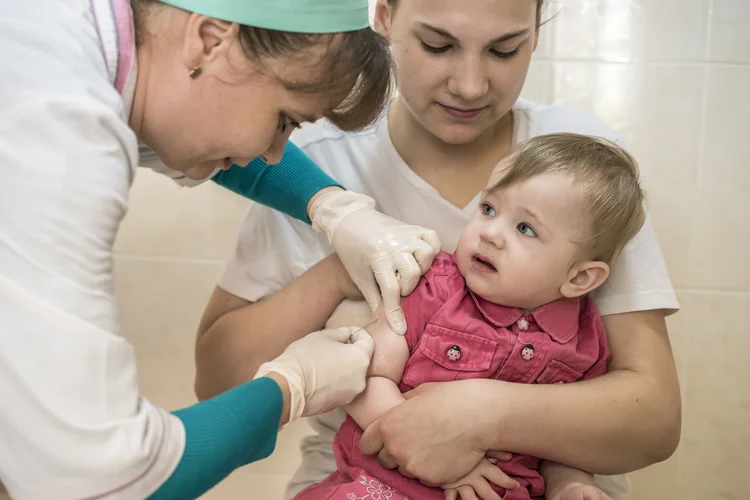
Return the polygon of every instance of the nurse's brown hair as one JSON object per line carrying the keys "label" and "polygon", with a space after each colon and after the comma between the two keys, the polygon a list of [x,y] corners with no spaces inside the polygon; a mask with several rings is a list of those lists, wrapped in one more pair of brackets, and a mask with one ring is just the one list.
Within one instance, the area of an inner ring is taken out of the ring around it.
{"label": "nurse's brown hair", "polygon": [[[337,34],[294,33],[240,25],[240,39],[244,51],[249,60],[262,65],[264,60],[287,57],[301,64],[310,63],[298,57],[308,49],[320,46],[325,46],[325,54],[319,67],[315,68],[315,74],[320,76],[313,81],[299,82],[282,82],[291,90],[308,93],[335,93],[348,92],[347,97],[325,116],[334,124],[345,132],[359,130],[374,122],[382,113],[392,94],[392,62],[389,47],[383,38],[369,28]],[[155,0],[131,0],[135,18],[137,43],[141,42],[144,35],[139,27],[143,24],[142,17],[148,15],[148,9],[165,5]]]}

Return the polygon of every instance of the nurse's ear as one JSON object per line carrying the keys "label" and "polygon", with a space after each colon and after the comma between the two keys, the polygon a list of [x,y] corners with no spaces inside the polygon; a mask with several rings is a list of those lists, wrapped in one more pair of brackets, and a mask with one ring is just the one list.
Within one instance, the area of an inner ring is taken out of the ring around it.
{"label": "nurse's ear", "polygon": [[193,13],[188,18],[184,31],[183,58],[188,70],[198,67],[203,69],[212,62],[227,56],[235,43],[239,43],[239,24],[229,22]]}
{"label": "nurse's ear", "polygon": [[390,44],[390,34],[392,18],[395,10],[395,1],[392,6],[388,0],[377,0],[375,8],[374,21],[373,26],[374,30],[380,35]]}

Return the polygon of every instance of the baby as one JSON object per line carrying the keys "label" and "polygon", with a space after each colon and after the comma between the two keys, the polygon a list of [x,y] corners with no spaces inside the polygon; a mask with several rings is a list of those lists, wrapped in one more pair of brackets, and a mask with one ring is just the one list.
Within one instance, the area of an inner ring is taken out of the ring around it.
{"label": "baby", "polygon": [[568,383],[604,375],[610,354],[603,324],[589,293],[604,283],[620,250],[639,230],[645,218],[637,167],[632,157],[614,143],[601,139],[572,134],[538,136],[515,147],[498,163],[481,198],[477,211],[462,233],[455,254],[440,253],[413,293],[402,301],[408,329],[403,337],[392,332],[382,317],[366,329],[377,342],[365,391],[346,408],[349,415],[337,433],[334,444],[338,471],[321,483],[306,488],[296,498],[301,500],[368,499],[407,500],[471,498],[501,498],[512,500],[592,500],[609,498],[594,486],[591,474],[533,457],[515,454],[507,461],[484,458],[469,475],[441,488],[433,488],[381,467],[376,456],[364,456],[357,447],[363,431],[379,417],[405,400],[402,394],[424,383],[479,378],[538,384]]}

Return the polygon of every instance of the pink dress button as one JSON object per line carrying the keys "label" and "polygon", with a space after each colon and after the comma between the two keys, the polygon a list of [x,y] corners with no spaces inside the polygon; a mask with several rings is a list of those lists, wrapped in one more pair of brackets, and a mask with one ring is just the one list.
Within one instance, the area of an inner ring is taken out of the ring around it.
{"label": "pink dress button", "polygon": [[457,345],[452,345],[447,351],[447,356],[449,360],[454,362],[458,361],[461,357],[461,350],[459,346]]}
{"label": "pink dress button", "polygon": [[517,326],[518,324],[519,329],[524,331],[528,329],[529,327],[529,322],[523,317],[517,321]]}
{"label": "pink dress button", "polygon": [[529,361],[533,359],[535,355],[535,350],[533,345],[529,344],[528,344],[526,345],[525,345],[521,352],[521,356],[524,360]]}

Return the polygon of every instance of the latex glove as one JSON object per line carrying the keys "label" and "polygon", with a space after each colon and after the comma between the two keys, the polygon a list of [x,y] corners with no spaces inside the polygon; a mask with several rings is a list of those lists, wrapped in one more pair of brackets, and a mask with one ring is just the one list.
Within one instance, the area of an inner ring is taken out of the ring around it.
{"label": "latex glove", "polygon": [[366,382],[366,374],[374,348],[374,342],[364,329],[340,328],[333,330],[325,330],[312,333],[290,344],[279,357],[261,365],[254,378],[262,377],[272,373],[277,373],[286,379],[290,388],[290,423],[302,416],[311,416],[327,412],[335,408],[349,403],[364,390]]}
{"label": "latex glove", "polygon": [[435,231],[407,224],[375,211],[375,200],[363,195],[346,191],[334,191],[321,196],[310,209],[314,230],[325,234],[354,282],[361,291],[373,312],[383,303],[385,308],[387,320],[393,330],[402,335],[406,332],[406,324],[401,305],[401,296],[410,294],[418,283],[419,279],[430,267],[435,256],[440,250],[440,242]]}

